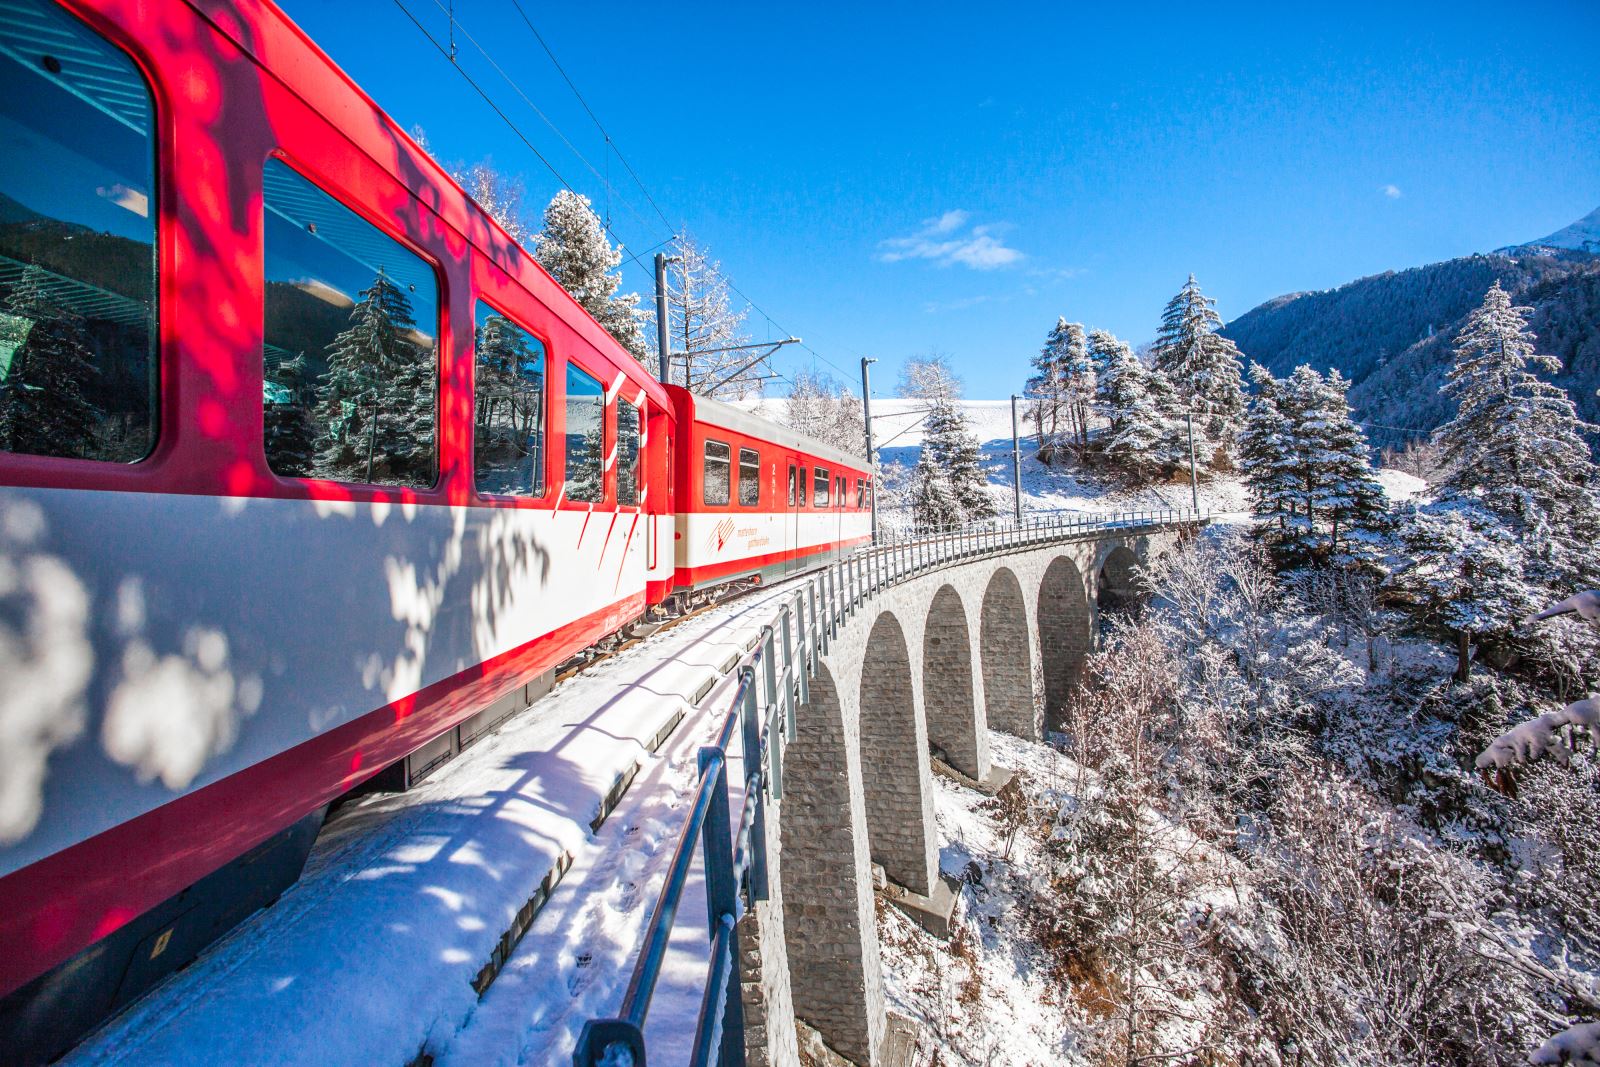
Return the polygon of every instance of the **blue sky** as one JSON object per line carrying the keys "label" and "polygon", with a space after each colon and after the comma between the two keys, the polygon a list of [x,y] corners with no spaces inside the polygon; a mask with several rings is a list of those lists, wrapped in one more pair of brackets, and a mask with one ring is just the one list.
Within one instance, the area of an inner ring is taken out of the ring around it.
{"label": "blue sky", "polygon": [[[887,392],[903,359],[935,349],[949,356],[975,399],[1014,392],[1057,315],[1110,329],[1136,344],[1151,338],[1161,307],[1192,270],[1228,320],[1271,297],[1541,237],[1600,205],[1600,2],[1301,4],[787,5],[543,4],[522,0],[527,14],[674,226],[685,226],[720,258],[730,279],[780,325],[749,315],[755,337],[798,333],[816,353],[786,349],[779,370],[808,366],[855,381],[859,355],[875,355],[874,393]],[[532,214],[559,187],[556,178],[458,75],[393,0],[282,0],[286,9],[402,126],[422,125],[442,160],[490,158],[499,169],[525,176]],[[623,169],[509,0],[454,0],[459,60],[571,185],[606,209],[627,246],[641,254],[671,233]],[[479,41],[589,163],[585,164],[484,60],[465,35]],[[442,0],[400,0],[441,41],[449,36]],[[625,284],[647,292],[649,276],[627,264]]]}

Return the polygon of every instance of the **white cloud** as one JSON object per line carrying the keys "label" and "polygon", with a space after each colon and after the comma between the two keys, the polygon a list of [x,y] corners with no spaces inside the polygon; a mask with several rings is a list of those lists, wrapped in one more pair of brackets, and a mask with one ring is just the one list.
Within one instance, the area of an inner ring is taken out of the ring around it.
{"label": "white cloud", "polygon": [[890,263],[913,259],[929,260],[941,266],[962,265],[975,270],[991,270],[1012,265],[1024,259],[1023,253],[1006,245],[996,232],[998,227],[990,225],[966,227],[971,215],[963,210],[951,210],[924,222],[922,228],[910,236],[887,239],[880,243],[879,261]]}
{"label": "white cloud", "polygon": [[1381,191],[1386,198],[1393,199],[1398,199],[1402,197],[1402,192],[1397,185],[1390,183],[1381,187]]}

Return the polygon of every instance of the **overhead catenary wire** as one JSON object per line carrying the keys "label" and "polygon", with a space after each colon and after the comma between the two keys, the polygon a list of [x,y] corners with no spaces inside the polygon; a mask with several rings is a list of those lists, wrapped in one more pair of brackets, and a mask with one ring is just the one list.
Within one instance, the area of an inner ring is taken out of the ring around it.
{"label": "overhead catenary wire", "polygon": [[[447,7],[441,0],[432,0],[450,22],[451,40],[449,46],[439,41],[402,0],[392,0],[398,8],[562,186],[575,194],[579,193],[554,164],[458,60],[454,40],[457,29],[522,100],[598,180],[610,190],[609,178],[594,166],[512,77],[456,18],[452,6]],[[520,4],[513,0],[514,7],[607,142],[608,152],[614,152],[670,235],[638,254],[629,251],[628,242],[607,219],[602,228],[616,242],[625,259],[651,277],[654,271],[639,258],[681,237],[655,199],[558,60]],[[773,328],[792,337],[767,311],[724,275],[728,287]],[[802,343],[798,346],[849,380],[850,373],[810,345]],[[654,227],[627,198],[618,198],[635,218],[648,229]],[[777,377],[796,386],[793,378],[778,373]]]}

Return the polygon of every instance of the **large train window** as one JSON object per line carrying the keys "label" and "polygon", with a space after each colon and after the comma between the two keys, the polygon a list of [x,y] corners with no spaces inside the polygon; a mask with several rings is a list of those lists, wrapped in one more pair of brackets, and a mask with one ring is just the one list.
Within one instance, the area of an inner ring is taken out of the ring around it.
{"label": "large train window", "polygon": [[796,503],[797,468],[793,465],[789,465],[788,470],[787,502],[789,507],[794,507]]}
{"label": "large train window", "polygon": [[23,0],[0,6],[0,203],[0,452],[133,463],[149,455],[157,429],[156,198],[153,102],[149,89],[129,57],[48,0]]}
{"label": "large train window", "polygon": [[639,463],[640,457],[641,426],[639,409],[625,400],[619,400],[617,410],[618,444],[618,474],[617,501],[618,505],[637,506],[640,501],[639,487],[640,483]]}
{"label": "large train window", "polygon": [[798,498],[797,502],[798,506],[804,508],[807,504],[807,469],[803,467],[799,468],[798,487]]}
{"label": "large train window", "polygon": [[476,489],[483,494],[543,496],[545,489],[544,452],[545,430],[546,351],[542,343],[507,317],[481,301],[476,306],[474,344],[474,456]]}
{"label": "large train window", "polygon": [[856,477],[855,482],[856,508],[861,509],[865,507],[865,484],[862,479]]}
{"label": "large train window", "polygon": [[605,394],[600,382],[571,363],[566,368],[565,497],[571,501],[599,503],[604,501],[604,436]]}
{"label": "large train window", "polygon": [[703,470],[703,504],[711,506],[722,506],[730,503],[731,450],[729,444],[707,439],[704,447]]}
{"label": "large train window", "polygon": [[760,453],[753,449],[741,448],[739,456],[739,479],[738,496],[740,505],[746,507],[758,507],[760,500]]}
{"label": "large train window", "polygon": [[826,468],[818,467],[814,469],[813,482],[813,503],[816,508],[823,508],[830,506],[830,471]]}
{"label": "large train window", "polygon": [[424,488],[434,485],[437,470],[436,427],[438,288],[435,272],[425,261],[275,158],[264,169],[265,317],[263,355],[264,446],[269,467],[280,475]]}

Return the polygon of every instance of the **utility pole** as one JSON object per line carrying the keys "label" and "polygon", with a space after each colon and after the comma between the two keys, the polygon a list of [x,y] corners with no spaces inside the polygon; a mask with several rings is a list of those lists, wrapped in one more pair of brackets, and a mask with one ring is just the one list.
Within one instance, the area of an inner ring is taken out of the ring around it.
{"label": "utility pole", "polygon": [[876,362],[875,358],[861,357],[861,369],[863,393],[863,408],[865,431],[866,458],[871,477],[870,483],[871,531],[872,541],[875,545],[878,540],[878,523],[876,493],[878,473],[875,462],[870,401],[870,390],[869,365]]}
{"label": "utility pole", "polygon": [[675,260],[679,257],[669,257],[664,253],[658,252],[654,258],[656,314],[657,320],[657,338],[659,369],[659,379],[664,384],[670,383],[669,340],[668,333],[666,267],[669,260]]}
{"label": "utility pole", "polygon": [[1020,528],[1022,522],[1022,513],[1020,467],[1020,440],[1017,403],[1019,399],[1018,394],[1011,394],[1011,413],[1013,436],[1013,472],[1014,506],[1015,521]]}
{"label": "utility pole", "polygon": [[1190,463],[1192,509],[1197,515],[1199,511],[1197,474],[1196,467],[1196,451],[1193,422],[1194,414],[1192,407],[1187,413],[1189,455]]}

